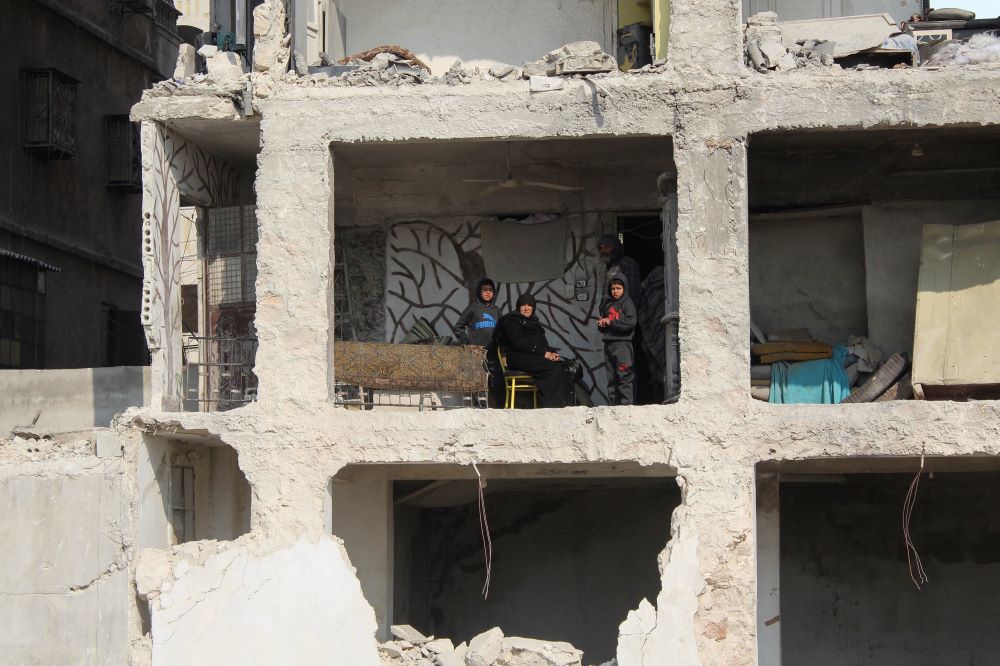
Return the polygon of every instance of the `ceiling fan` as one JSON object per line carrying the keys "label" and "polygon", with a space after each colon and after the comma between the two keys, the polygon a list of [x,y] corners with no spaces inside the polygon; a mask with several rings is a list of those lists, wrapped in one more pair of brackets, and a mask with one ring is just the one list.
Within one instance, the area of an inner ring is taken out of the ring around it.
{"label": "ceiling fan", "polygon": [[493,183],[492,187],[487,188],[483,191],[482,195],[505,189],[512,189],[518,187],[529,187],[569,192],[583,191],[584,187],[566,185],[552,182],[518,179],[512,176],[510,157],[510,147],[509,142],[506,146],[506,173],[504,179],[462,179],[462,182],[473,183]]}

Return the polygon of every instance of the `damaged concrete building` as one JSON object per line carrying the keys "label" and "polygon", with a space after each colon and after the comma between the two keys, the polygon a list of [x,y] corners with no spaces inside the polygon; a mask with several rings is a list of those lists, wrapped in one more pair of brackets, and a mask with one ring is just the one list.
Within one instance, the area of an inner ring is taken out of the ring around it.
{"label": "damaged concrete building", "polygon": [[[183,49],[175,78],[152,87],[131,111],[143,137],[143,323],[152,357],[152,398],[100,431],[56,433],[20,428],[0,448],[0,490],[18,518],[4,520],[5,578],[0,583],[0,646],[23,661],[155,664],[602,664],[995,663],[1000,656],[995,595],[1000,523],[995,513],[1000,427],[994,384],[970,367],[997,368],[995,326],[955,316],[956,349],[994,347],[994,356],[945,355],[942,390],[914,399],[848,404],[776,404],[753,399],[753,370],[766,354],[750,343],[841,343],[856,336],[883,353],[912,356],[916,376],[929,295],[996,298],[995,275],[963,269],[951,284],[925,276],[928,233],[944,234],[982,265],[994,265],[1000,212],[1000,70],[995,65],[857,70],[831,66],[762,73],[747,66],[740,2],[657,1],[646,11],[655,50],[646,66],[618,69],[622,3],[594,1],[360,3],[290,4],[269,0],[252,10],[250,55]],[[530,290],[561,350],[578,358],[591,405],[552,409],[490,409],[458,390],[403,384],[389,404],[343,377],[355,343],[394,353],[422,322],[443,337],[485,274],[504,271],[498,300],[505,311]],[[679,395],[668,375],[656,404],[608,407],[604,361],[594,322],[606,275],[597,240],[617,234],[646,273],[661,265],[662,335],[679,339]],[[193,256],[180,240],[190,231],[198,238]]]}

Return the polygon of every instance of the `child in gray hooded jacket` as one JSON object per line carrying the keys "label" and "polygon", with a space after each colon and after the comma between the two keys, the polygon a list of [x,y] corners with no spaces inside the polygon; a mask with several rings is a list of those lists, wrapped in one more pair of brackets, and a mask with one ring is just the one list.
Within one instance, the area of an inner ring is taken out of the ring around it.
{"label": "child in gray hooded jacket", "polygon": [[601,317],[598,321],[598,328],[602,331],[607,368],[609,401],[611,405],[633,405],[634,365],[634,353],[632,340],[637,318],[636,307],[626,294],[628,287],[627,280],[622,274],[613,274],[608,283],[608,296],[602,303],[600,309]]}

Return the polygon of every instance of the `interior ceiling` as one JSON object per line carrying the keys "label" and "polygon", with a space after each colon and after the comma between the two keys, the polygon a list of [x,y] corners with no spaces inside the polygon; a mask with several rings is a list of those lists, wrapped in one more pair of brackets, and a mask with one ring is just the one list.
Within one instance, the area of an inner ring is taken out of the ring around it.
{"label": "interior ceiling", "polygon": [[260,149],[260,120],[257,115],[241,120],[215,120],[195,118],[169,120],[166,124],[175,132],[217,157],[233,162],[255,162]]}
{"label": "interior ceiling", "polygon": [[564,164],[599,162],[636,162],[672,160],[672,143],[669,137],[610,137],[606,138],[575,138],[540,140],[520,140],[342,143],[332,145],[334,155],[344,160],[348,166],[358,169],[388,167],[413,167],[431,165],[505,165],[508,147],[512,165],[537,163]]}
{"label": "interior ceiling", "polygon": [[[336,215],[339,223],[368,223],[388,219],[435,215],[444,216],[514,214],[569,211],[644,211],[660,209],[656,180],[661,173],[674,171],[670,137],[612,137],[545,140],[515,140],[410,142],[333,144]],[[494,185],[509,178],[522,184],[499,188]],[[530,186],[523,182],[548,183],[558,187]]]}
{"label": "interior ceiling", "polygon": [[952,127],[881,130],[805,131],[760,134],[750,137],[748,167],[750,208],[756,213],[789,208],[868,203],[878,201],[987,199],[1000,198],[1000,127]]}
{"label": "interior ceiling", "polygon": [[751,155],[810,153],[878,153],[899,148],[911,149],[917,143],[926,151],[930,149],[952,149],[961,144],[979,147],[993,146],[1000,147],[1000,126],[976,126],[972,127],[923,128],[880,130],[864,130],[772,132],[753,135],[750,140]]}
{"label": "interior ceiling", "polygon": [[[913,475],[920,469],[921,461],[920,456],[878,457],[873,456],[869,458],[837,458],[771,461],[760,462],[757,466],[757,473],[803,474],[816,476],[816,481],[822,481],[822,475],[835,474],[897,473]],[[1000,471],[1000,457],[964,456],[927,456],[924,460],[924,471],[953,472]]]}

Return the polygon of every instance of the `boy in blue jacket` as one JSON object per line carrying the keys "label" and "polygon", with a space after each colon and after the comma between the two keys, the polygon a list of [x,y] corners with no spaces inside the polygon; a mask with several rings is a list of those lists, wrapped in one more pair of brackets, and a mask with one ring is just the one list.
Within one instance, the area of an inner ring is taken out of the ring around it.
{"label": "boy in blue jacket", "polygon": [[598,321],[598,327],[603,333],[604,348],[607,367],[609,401],[611,405],[633,405],[634,367],[634,353],[632,341],[635,326],[637,322],[637,310],[631,299],[626,295],[628,287],[627,278],[617,272],[610,279],[608,285],[608,296],[602,303],[600,309],[601,317]]}
{"label": "boy in blue jacket", "polygon": [[490,406],[498,407],[503,404],[505,389],[503,376],[495,350],[492,346],[494,330],[500,317],[499,308],[495,305],[496,285],[491,278],[483,278],[476,286],[476,299],[460,315],[453,329],[455,336],[460,343],[468,345],[477,345],[488,349],[486,361],[489,375],[489,384]]}

